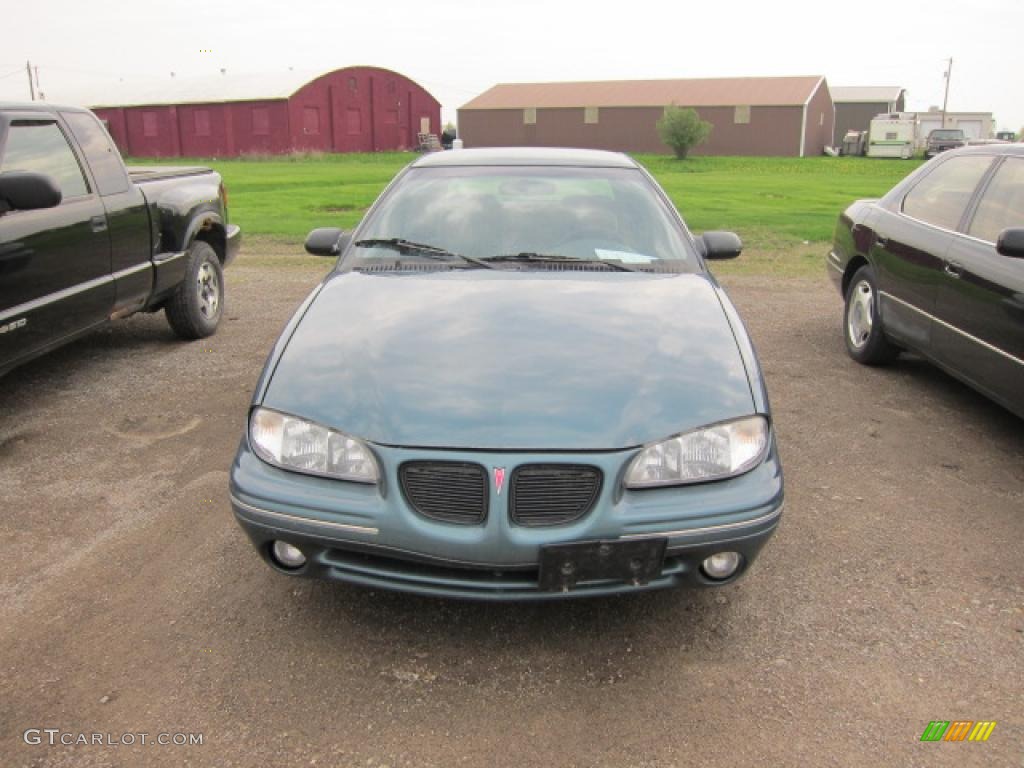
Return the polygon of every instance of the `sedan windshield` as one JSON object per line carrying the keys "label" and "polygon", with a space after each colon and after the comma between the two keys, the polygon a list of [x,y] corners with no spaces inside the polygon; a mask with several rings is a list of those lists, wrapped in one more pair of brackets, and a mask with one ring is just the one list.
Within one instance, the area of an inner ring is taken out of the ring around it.
{"label": "sedan windshield", "polygon": [[[431,249],[493,264],[497,268],[541,268],[571,259],[618,270],[696,271],[697,262],[681,228],[647,177],[640,170],[625,168],[481,166],[414,168],[404,175],[377,207],[361,231],[348,266],[355,267],[396,257],[395,241],[429,245]],[[418,258],[416,251],[408,248],[402,257]]]}

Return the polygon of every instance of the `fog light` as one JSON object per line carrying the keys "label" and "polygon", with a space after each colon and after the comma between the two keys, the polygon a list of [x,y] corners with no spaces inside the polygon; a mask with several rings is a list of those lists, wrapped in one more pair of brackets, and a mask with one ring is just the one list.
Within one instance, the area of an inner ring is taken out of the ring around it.
{"label": "fog light", "polygon": [[735,552],[720,552],[712,555],[705,559],[702,564],[702,570],[707,577],[717,580],[723,580],[728,578],[734,574],[738,568],[741,562],[741,557],[739,553]]}
{"label": "fog light", "polygon": [[305,564],[306,558],[300,549],[286,542],[277,539],[273,544],[271,551],[272,557],[277,564],[286,569],[296,569],[300,568]]}

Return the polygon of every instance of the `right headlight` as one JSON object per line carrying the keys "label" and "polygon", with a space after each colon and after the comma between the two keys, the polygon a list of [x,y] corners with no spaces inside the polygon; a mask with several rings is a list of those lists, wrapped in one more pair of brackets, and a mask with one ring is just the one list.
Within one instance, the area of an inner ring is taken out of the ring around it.
{"label": "right headlight", "polygon": [[631,462],[625,474],[624,483],[627,488],[645,488],[703,482],[731,477],[748,471],[764,460],[769,444],[769,431],[767,419],[762,416],[754,416],[701,428],[685,433],[644,448]]}
{"label": "right headlight", "polygon": [[303,419],[257,406],[251,414],[249,429],[250,443],[258,456],[269,463],[285,469],[364,483],[377,483],[379,476],[378,464],[369,448],[360,440]]}

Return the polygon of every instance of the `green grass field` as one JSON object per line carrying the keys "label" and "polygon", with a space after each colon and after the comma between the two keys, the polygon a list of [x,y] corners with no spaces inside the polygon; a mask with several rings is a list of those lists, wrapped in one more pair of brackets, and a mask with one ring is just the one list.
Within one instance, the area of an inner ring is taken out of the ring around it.
{"label": "green grass field", "polygon": [[[641,155],[636,158],[659,180],[694,232],[725,228],[741,234],[747,250],[738,262],[718,266],[722,273],[766,272],[795,276],[820,270],[824,243],[829,240],[839,212],[854,199],[880,196],[922,161],[857,158],[786,158],[696,157],[681,161],[665,156]],[[308,231],[317,226],[353,227],[391,178],[415,156],[406,152],[255,159],[222,159],[129,160],[129,164],[207,164],[222,173],[229,192],[231,220],[242,227],[245,238],[267,238],[299,245]]]}

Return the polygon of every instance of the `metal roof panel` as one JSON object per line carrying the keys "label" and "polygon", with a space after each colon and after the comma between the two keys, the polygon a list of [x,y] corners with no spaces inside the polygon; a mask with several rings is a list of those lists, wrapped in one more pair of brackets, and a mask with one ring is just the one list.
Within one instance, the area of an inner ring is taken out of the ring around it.
{"label": "metal roof panel", "polygon": [[830,90],[835,103],[892,103],[897,101],[904,88],[897,86],[831,86]]}
{"label": "metal roof panel", "polygon": [[807,102],[824,78],[815,76],[606,81],[498,84],[462,106],[462,110],[482,110],[493,109],[666,106],[673,103],[682,106],[802,106]]}

